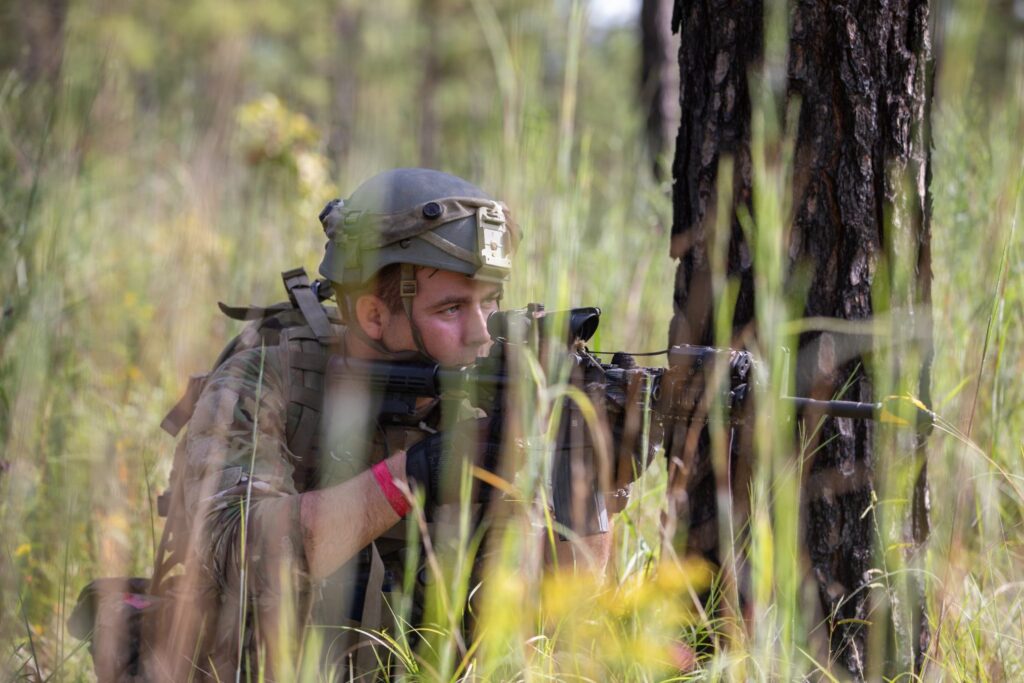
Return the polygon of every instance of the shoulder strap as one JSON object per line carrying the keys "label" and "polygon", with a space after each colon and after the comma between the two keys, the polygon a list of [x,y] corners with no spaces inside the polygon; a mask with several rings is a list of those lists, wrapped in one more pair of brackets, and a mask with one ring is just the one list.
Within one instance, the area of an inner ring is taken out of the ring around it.
{"label": "shoulder strap", "polygon": [[288,404],[286,436],[295,484],[300,492],[317,486],[319,453],[320,419],[322,413],[326,379],[325,374],[330,351],[329,346],[322,344],[309,327],[292,327],[282,330],[277,350],[285,383],[286,400]]}
{"label": "shoulder strap", "polygon": [[160,425],[162,429],[172,436],[176,437],[182,428],[189,420],[194,412],[195,406],[208,374],[190,375],[185,394],[164,418]]}
{"label": "shoulder strap", "polygon": [[311,286],[304,268],[300,267],[283,272],[282,276],[289,298],[295,306],[299,308],[320,343],[326,345],[330,344],[333,337],[330,322],[320,302],[320,298]]}

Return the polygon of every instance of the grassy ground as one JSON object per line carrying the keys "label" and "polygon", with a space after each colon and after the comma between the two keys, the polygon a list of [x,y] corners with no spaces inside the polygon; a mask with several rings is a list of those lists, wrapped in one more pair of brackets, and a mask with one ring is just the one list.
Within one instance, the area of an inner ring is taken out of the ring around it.
{"label": "grassy ground", "polygon": [[[2,469],[0,476],[0,676],[89,680],[89,656],[62,628],[76,594],[90,577],[148,574],[159,526],[153,501],[166,482],[173,443],[157,427],[191,373],[204,370],[238,327],[218,314],[214,302],[261,303],[281,298],[278,272],[298,264],[315,269],[323,242],[314,217],[325,199],[348,192],[373,171],[413,160],[404,121],[368,115],[349,159],[333,172],[323,153],[326,122],[262,91],[227,97],[221,119],[194,118],[194,109],[153,110],[139,104],[137,75],[119,66],[117,47],[107,62],[84,42],[92,15],[73,15],[66,70],[56,98],[7,74],[0,78],[0,173],[4,318],[0,335]],[[1006,35],[1008,62],[992,67],[993,9],[967,2],[940,6],[943,41],[934,112],[934,407],[948,422],[928,441],[933,530],[926,557],[919,565],[885,566],[877,581],[880,592],[899,584],[901,572],[923,571],[935,634],[925,679],[1018,680],[1024,673],[1024,415],[1023,411],[1024,263],[1020,233],[1024,131],[1024,43]],[[639,114],[625,103],[632,87],[629,37],[585,31],[582,14],[568,12],[548,28],[548,44],[532,41],[528,22],[500,20],[477,1],[502,105],[476,121],[481,135],[446,166],[499,191],[527,232],[507,302],[547,301],[551,306],[598,304],[605,311],[600,348],[662,349],[671,312],[667,188],[652,181],[639,140]],[[673,677],[702,628],[688,596],[707,580],[705,567],[684,563],[655,564],[665,474],[657,467],[643,479],[617,532],[613,582],[523,572],[537,552],[522,533],[502,544],[483,638],[468,658],[448,633],[417,661],[426,678],[661,680]],[[774,430],[754,492],[754,619],[744,628],[726,613],[719,630],[727,642],[694,676],[703,679],[785,679],[820,676],[822,625],[805,608],[810,601],[798,549],[799,489],[783,430]],[[882,515],[878,542],[885,559],[904,537],[900,515]],[[761,329],[780,329],[785,321],[781,294],[758,310]],[[879,509],[900,510],[908,493],[897,470]],[[785,178],[769,168],[761,178],[768,196]],[[766,264],[780,244],[767,239],[757,252]],[[767,204],[757,218],[771,225],[774,209]],[[898,454],[898,437],[882,451]],[[302,677],[325,676],[308,665]]]}

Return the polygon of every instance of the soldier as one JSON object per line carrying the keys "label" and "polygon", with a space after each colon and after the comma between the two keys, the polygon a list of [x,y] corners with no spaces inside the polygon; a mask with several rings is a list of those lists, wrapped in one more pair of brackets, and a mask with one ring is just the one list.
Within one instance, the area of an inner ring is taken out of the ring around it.
{"label": "soldier", "polygon": [[[465,180],[430,169],[397,169],[370,178],[345,201],[332,201],[320,216],[328,239],[320,273],[326,280],[311,284],[299,270],[284,274],[291,304],[267,309],[224,309],[237,317],[257,319],[225,352],[203,384],[176,459],[170,514],[150,593],[174,605],[144,627],[141,669],[148,678],[174,680],[255,676],[260,668],[272,679],[274,665],[284,660],[310,618],[372,630],[382,627],[385,594],[401,581],[407,550],[402,520],[409,513],[408,490],[422,490],[427,511],[459,498],[442,484],[448,458],[459,457],[493,470],[501,443],[501,424],[470,411],[457,439],[444,438],[437,401],[422,401],[402,424],[378,424],[367,395],[344,377],[345,359],[423,360],[454,367],[472,363],[488,349],[487,317],[498,309],[518,234],[505,206]],[[346,672],[360,674],[378,667],[368,643],[358,644],[355,631],[347,631],[328,648],[340,655]],[[321,306],[332,287],[338,311]],[[174,432],[188,415],[187,406],[179,412]],[[411,621],[423,616],[418,600]]]}
{"label": "soldier", "polygon": [[[489,350],[487,318],[498,309],[519,235],[505,205],[463,179],[429,169],[396,169],[368,179],[347,200],[330,202],[320,216],[328,240],[318,282],[311,283],[301,268],[283,274],[290,301],[265,308],[220,306],[229,317],[252,321],[224,350],[209,375],[197,376],[162,426],[174,436],[188,422],[188,432],[178,442],[169,492],[160,498],[161,513],[167,517],[152,579],[98,579],[84,588],[68,625],[73,635],[89,640],[99,681],[247,680],[295,671],[298,644],[311,625],[326,624],[324,660],[347,678],[384,673],[368,632],[388,627],[393,608],[386,599],[406,578],[406,567],[416,567],[410,625],[423,621],[425,586],[433,579],[417,544],[410,548],[405,521],[413,491],[422,497],[433,547],[441,554],[444,522],[459,514],[458,475],[468,463],[494,472],[502,444],[501,410],[488,415],[469,405],[424,398],[384,421],[378,401],[349,370],[360,362],[413,360],[448,367],[469,365]],[[584,540],[599,570],[608,556],[610,534]],[[487,499],[486,487],[475,483],[470,492],[471,504]]]}

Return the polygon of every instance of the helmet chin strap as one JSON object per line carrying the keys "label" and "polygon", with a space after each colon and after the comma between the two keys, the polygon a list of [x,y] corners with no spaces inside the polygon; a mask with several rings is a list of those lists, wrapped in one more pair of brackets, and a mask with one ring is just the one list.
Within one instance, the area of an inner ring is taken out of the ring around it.
{"label": "helmet chin strap", "polygon": [[426,349],[420,331],[413,318],[413,300],[417,293],[418,287],[415,275],[415,267],[411,264],[400,264],[400,293],[404,310],[412,333],[413,339],[419,353],[433,362],[437,362]]}
{"label": "helmet chin strap", "polygon": [[425,349],[418,329],[412,321],[411,314],[411,297],[406,304],[406,299],[403,298],[403,306],[413,331],[414,340],[417,346],[417,350],[408,350],[398,351],[388,348],[383,341],[372,338],[363,330],[354,313],[354,309],[348,296],[343,296],[339,293],[338,300],[339,306],[344,308],[344,319],[351,322],[346,327],[346,334],[353,334],[363,343],[378,353],[386,360],[403,361],[424,361],[432,363],[437,362]]}
{"label": "helmet chin strap", "polygon": [[365,344],[378,353],[384,360],[395,361],[418,361],[432,363],[436,362],[434,359],[418,350],[412,350],[398,351],[390,349],[383,343],[368,336],[357,323],[351,327],[346,327],[346,334],[351,334],[357,337]]}

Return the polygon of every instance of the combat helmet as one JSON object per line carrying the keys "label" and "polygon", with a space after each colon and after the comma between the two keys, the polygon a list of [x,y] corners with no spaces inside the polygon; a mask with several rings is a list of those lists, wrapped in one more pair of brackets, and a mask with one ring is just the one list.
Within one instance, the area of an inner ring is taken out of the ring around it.
{"label": "combat helmet", "polygon": [[[456,272],[478,280],[503,283],[509,279],[512,254],[519,241],[518,228],[510,218],[508,208],[478,187],[456,176],[430,169],[402,168],[380,173],[365,181],[346,199],[331,200],[320,214],[320,220],[327,237],[325,253],[318,272],[341,292],[358,290],[387,265],[401,264],[400,290],[403,306],[413,328],[413,335],[420,352],[425,352],[418,330],[412,320],[412,300],[416,295],[415,267],[420,266]],[[350,303],[339,294],[339,307],[351,321]]]}

